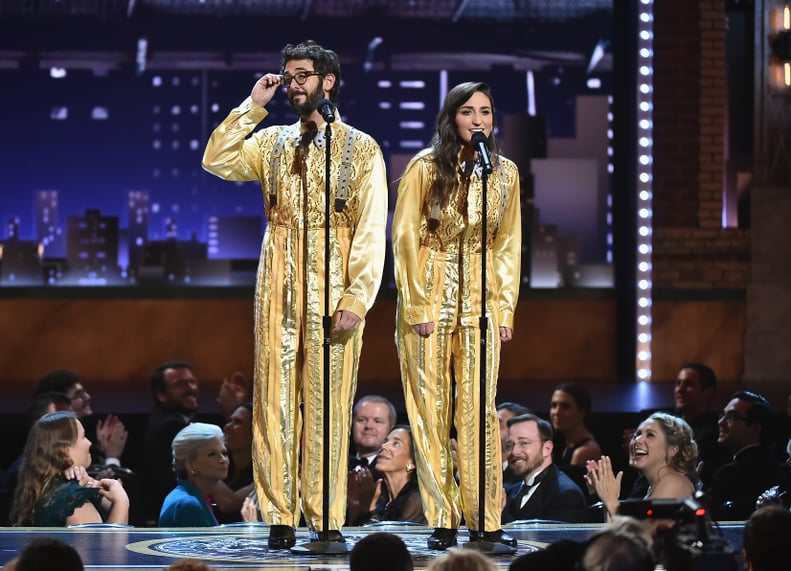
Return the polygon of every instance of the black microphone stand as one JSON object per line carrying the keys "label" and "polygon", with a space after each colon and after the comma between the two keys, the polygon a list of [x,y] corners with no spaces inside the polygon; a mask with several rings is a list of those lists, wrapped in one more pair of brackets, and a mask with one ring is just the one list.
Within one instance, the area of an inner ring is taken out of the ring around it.
{"label": "black microphone stand", "polygon": [[[328,534],[329,526],[330,492],[329,488],[330,470],[330,449],[328,441],[330,434],[330,358],[332,319],[330,311],[330,190],[331,154],[332,131],[330,123],[334,120],[334,114],[321,112],[326,122],[325,133],[325,234],[324,270],[324,315],[322,319],[323,329],[323,432],[322,485],[322,529],[324,534]],[[331,541],[326,538],[293,547],[291,551],[297,553],[347,553],[348,549],[346,543]]]}
{"label": "black microphone stand", "polygon": [[479,470],[478,479],[479,483],[478,506],[479,510],[478,523],[478,540],[465,543],[462,547],[475,549],[482,552],[505,554],[517,552],[515,548],[498,542],[484,540],[485,527],[486,497],[486,461],[489,456],[486,435],[486,405],[488,398],[486,387],[487,371],[487,336],[488,324],[486,314],[486,305],[487,289],[486,285],[487,251],[487,194],[488,178],[493,169],[490,161],[481,160],[482,201],[481,222],[481,313],[479,317],[480,341],[479,422],[478,448],[479,452]]}

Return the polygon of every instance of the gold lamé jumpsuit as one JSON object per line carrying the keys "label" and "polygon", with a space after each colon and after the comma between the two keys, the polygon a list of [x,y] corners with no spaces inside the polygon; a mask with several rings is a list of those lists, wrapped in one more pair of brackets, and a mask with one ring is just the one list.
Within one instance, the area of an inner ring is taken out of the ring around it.
{"label": "gold lam\u00e9 jumpsuit", "polygon": [[[398,295],[396,337],[406,406],[417,451],[418,479],[429,526],[458,529],[462,513],[470,530],[495,531],[501,528],[502,456],[495,402],[500,350],[499,326],[513,327],[513,318],[519,290],[521,247],[521,221],[519,175],[514,163],[502,157],[487,182],[487,226],[486,313],[487,317],[485,401],[486,439],[483,443],[486,467],[484,525],[479,526],[479,456],[481,337],[481,245],[482,181],[475,172],[468,178],[460,173],[447,205],[441,209],[437,230],[430,231],[427,224],[431,209],[427,194],[435,170],[428,149],[412,159],[401,178],[392,228],[392,237]],[[453,378],[456,384],[454,424],[457,432],[459,485],[455,480],[450,441]],[[418,335],[411,326],[430,322],[435,324],[434,332],[426,339]]]}
{"label": "gold lam\u00e9 jumpsuit", "polygon": [[[253,424],[253,457],[256,488],[264,521],[271,524],[298,526],[301,509],[311,530],[323,531],[323,446],[330,446],[328,529],[340,530],[345,520],[346,506],[348,442],[364,323],[355,331],[332,336],[330,347],[330,432],[324,441],[323,345],[325,230],[325,151],[323,138],[300,148],[301,123],[264,128],[247,137],[268,112],[248,98],[213,131],[203,157],[203,168],[225,180],[262,182],[267,223],[258,270],[255,301],[255,334],[256,346]],[[385,166],[380,147],[370,136],[337,120],[332,125],[331,164],[330,313],[346,309],[363,319],[375,300],[381,281],[386,245],[387,185]],[[340,180],[342,159],[347,163],[348,199],[342,212],[333,211]],[[353,155],[344,157],[346,134],[354,138]]]}

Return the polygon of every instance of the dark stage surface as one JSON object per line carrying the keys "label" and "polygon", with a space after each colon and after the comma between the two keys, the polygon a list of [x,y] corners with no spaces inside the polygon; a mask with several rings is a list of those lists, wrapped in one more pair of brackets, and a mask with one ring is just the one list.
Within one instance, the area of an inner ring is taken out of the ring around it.
{"label": "dark stage surface", "polygon": [[[77,528],[0,528],[0,564],[7,562],[35,537],[47,535],[61,539],[75,547],[82,557],[86,568],[119,571],[139,569],[163,569],[176,560],[189,557],[200,559],[219,570],[246,569],[291,570],[348,569],[348,553],[334,554],[296,554],[289,551],[270,551],[267,546],[268,526],[261,524],[245,524],[206,528],[133,528],[106,526],[89,526]],[[513,559],[562,538],[583,541],[601,526],[594,524],[562,524],[519,522],[505,527],[519,541],[516,555],[489,554],[499,567],[507,568]],[[377,531],[390,531],[402,537],[412,553],[416,569],[425,569],[429,562],[442,553],[426,549],[426,541],[432,530],[428,527],[390,524],[343,529],[349,551],[363,537]],[[724,538],[736,549],[741,550],[742,522],[720,524]],[[308,541],[308,529],[297,529],[297,547]],[[463,546],[468,540],[467,529],[460,529],[458,545]]]}

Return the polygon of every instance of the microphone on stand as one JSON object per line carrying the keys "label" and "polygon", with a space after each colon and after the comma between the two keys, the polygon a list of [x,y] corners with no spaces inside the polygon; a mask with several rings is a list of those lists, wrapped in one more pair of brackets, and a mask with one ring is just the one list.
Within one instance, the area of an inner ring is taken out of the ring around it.
{"label": "microphone on stand", "polygon": [[321,99],[317,104],[317,109],[323,118],[327,123],[331,123],[335,121],[335,107],[333,103],[327,99]]}
{"label": "microphone on stand", "polygon": [[493,169],[491,161],[490,152],[487,143],[487,138],[483,132],[478,131],[473,134],[471,140],[471,144],[476,148],[484,172],[488,174],[492,173]]}

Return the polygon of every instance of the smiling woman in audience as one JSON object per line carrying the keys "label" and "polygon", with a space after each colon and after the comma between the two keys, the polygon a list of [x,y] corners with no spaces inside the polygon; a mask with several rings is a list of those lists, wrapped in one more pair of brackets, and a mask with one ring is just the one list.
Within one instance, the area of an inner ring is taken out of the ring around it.
{"label": "smiling woman in audience", "polygon": [[29,433],[14,495],[10,517],[13,526],[64,527],[70,525],[102,523],[128,524],[129,500],[121,482],[114,479],[95,480],[89,477],[85,469],[91,463],[90,448],[92,442],[85,437],[84,427],[73,411],[59,411],[43,415],[33,426]]}
{"label": "smiling woman in audience", "polygon": [[229,462],[228,475],[224,480],[219,481],[211,492],[211,498],[215,503],[214,512],[217,519],[220,524],[239,522],[243,520],[241,512],[245,498],[254,490],[253,481],[252,446],[253,437],[252,418],[252,402],[244,402],[233,409],[223,428],[224,440],[228,455]]}
{"label": "smiling woman in audience", "polygon": [[218,524],[208,500],[212,491],[218,482],[226,478],[228,474],[229,460],[222,429],[217,425],[197,422],[188,425],[177,433],[172,442],[173,466],[177,480],[177,485],[166,497],[160,510],[159,527],[210,527]]}
{"label": "smiling woman in audience", "polygon": [[[666,499],[692,497],[695,491],[697,479],[695,464],[697,457],[697,446],[692,436],[692,429],[683,419],[666,413],[658,412],[652,414],[642,422],[634,433],[629,444],[629,464],[641,472],[647,480],[649,487],[644,499]],[[597,493],[610,516],[616,515],[619,505],[623,472],[614,475],[610,458],[603,455],[599,460],[588,461],[586,479],[587,485]]]}
{"label": "smiling woman in audience", "polygon": [[384,521],[406,521],[424,524],[427,522],[423,510],[417,479],[413,442],[411,430],[408,426],[400,425],[391,430],[377,455],[375,467],[382,475],[382,479],[378,480],[370,508],[371,510],[365,523]]}

